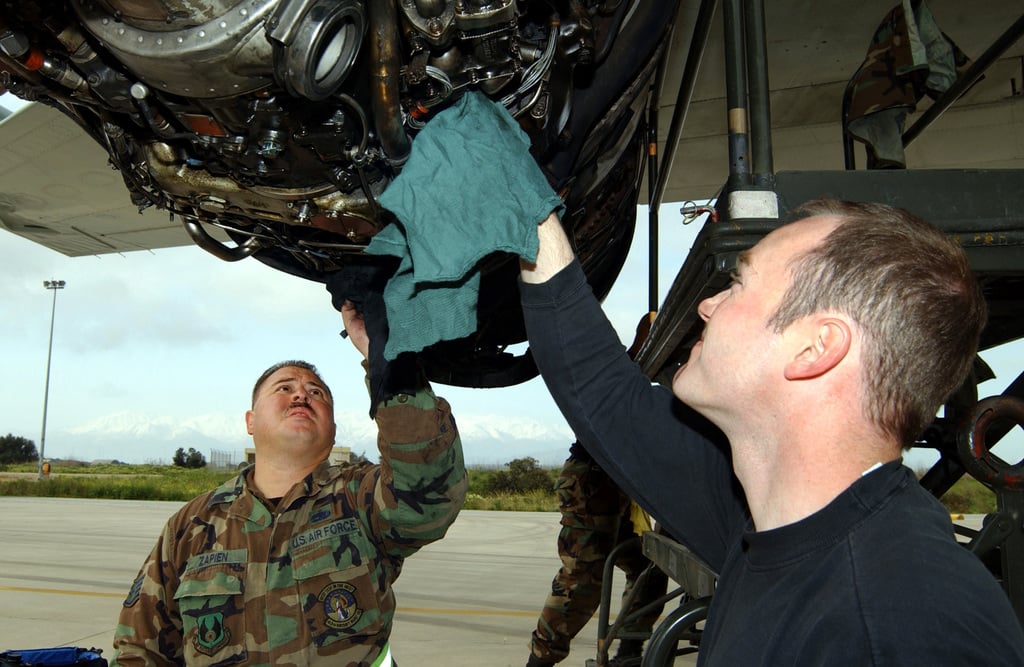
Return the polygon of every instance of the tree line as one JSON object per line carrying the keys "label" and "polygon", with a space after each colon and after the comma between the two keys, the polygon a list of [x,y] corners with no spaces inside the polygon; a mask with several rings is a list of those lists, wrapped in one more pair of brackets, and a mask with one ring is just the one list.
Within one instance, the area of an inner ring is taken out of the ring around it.
{"label": "tree line", "polygon": [[[0,437],[0,466],[38,461],[39,454],[34,442],[30,439],[8,433],[7,435]],[[204,468],[207,464],[205,456],[194,448],[189,448],[186,453],[185,448],[178,448],[172,458],[172,463],[176,466],[186,468]]]}
{"label": "tree line", "polygon": [[8,434],[0,438],[0,466],[28,462],[37,461],[39,456],[35,443],[31,440],[26,438],[8,433]]}
{"label": "tree line", "polygon": [[[551,473],[539,466],[538,461],[531,457],[512,460],[505,465],[507,469],[495,471],[483,481],[484,490],[490,493],[527,493],[535,491],[550,491],[554,482]],[[8,433],[6,436],[0,437],[0,467],[13,464],[33,462],[38,460],[38,453],[35,443],[30,439]],[[207,467],[206,457],[194,448],[179,447],[172,456],[172,462],[174,466],[194,469]],[[368,460],[363,454],[355,454],[352,463]]]}

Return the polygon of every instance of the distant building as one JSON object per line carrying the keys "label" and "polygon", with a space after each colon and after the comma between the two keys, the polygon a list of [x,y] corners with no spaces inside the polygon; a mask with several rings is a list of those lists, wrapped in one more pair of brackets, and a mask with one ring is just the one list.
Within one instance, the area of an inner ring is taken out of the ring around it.
{"label": "distant building", "polygon": [[[332,464],[348,463],[351,459],[351,448],[344,446],[334,446],[329,459]],[[255,448],[250,447],[245,449],[245,457],[248,464],[255,463]]]}

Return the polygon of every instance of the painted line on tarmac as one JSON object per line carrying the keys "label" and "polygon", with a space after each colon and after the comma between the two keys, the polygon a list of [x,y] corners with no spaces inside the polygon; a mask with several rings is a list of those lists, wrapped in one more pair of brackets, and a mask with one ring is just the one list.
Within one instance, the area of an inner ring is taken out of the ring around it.
{"label": "painted line on tarmac", "polygon": [[[396,609],[396,615],[408,614],[445,615],[501,616],[520,617],[532,617],[536,618],[539,614],[539,610],[522,611],[510,610],[466,609],[451,609],[419,608],[403,606],[399,603]],[[616,615],[610,613],[609,620],[614,622]]]}
{"label": "painted line on tarmac", "polygon": [[27,587],[9,586],[0,585],[0,590],[7,591],[46,594],[97,597],[124,598],[126,593],[99,592],[97,591],[79,591],[63,589],[48,589]]}
{"label": "painted line on tarmac", "polygon": [[405,614],[448,615],[498,616],[531,617],[535,617],[539,615],[539,610],[527,611],[503,610],[471,609],[448,609],[426,608],[419,608],[403,606],[399,603],[396,609],[396,614]]}
{"label": "painted line on tarmac", "polygon": [[[493,616],[520,617],[537,617],[539,610],[524,611],[508,610],[471,609],[449,609],[409,607],[398,604],[396,614],[454,615]],[[62,589],[49,589],[0,585],[0,590],[4,591],[60,595],[66,595],[123,599],[127,593],[120,593],[85,591],[78,591]],[[610,620],[614,620],[614,616],[610,616]]]}

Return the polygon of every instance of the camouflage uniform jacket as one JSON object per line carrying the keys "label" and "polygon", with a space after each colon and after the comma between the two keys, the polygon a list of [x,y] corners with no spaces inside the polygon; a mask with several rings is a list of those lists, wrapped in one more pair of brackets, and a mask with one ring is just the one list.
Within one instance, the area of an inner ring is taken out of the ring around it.
{"label": "camouflage uniform jacket", "polygon": [[115,637],[112,664],[263,665],[333,665],[339,667],[362,667],[378,664],[387,646],[395,608],[392,584],[398,576],[404,559],[424,545],[442,537],[462,507],[467,487],[461,444],[447,402],[426,389],[414,395],[400,395],[382,404],[376,414],[382,463],[333,466],[325,462],[277,503],[276,512],[247,482],[247,469],[215,490],[188,503],[169,520],[124,602]]}

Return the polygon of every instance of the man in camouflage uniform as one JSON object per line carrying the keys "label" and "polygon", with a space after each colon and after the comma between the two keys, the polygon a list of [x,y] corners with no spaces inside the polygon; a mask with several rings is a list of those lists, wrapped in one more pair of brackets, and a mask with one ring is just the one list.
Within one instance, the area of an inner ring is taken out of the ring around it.
{"label": "man in camouflage uniform", "polygon": [[[604,567],[609,553],[619,544],[636,536],[632,519],[633,503],[597,464],[579,443],[574,442],[557,481],[562,526],[557,543],[562,565],[552,582],[552,587],[531,637],[528,667],[549,667],[569,656],[571,641],[591,619],[599,606]],[[636,596],[631,609],[619,612],[626,613],[635,610],[664,594],[667,586],[667,576],[659,570],[653,570]],[[615,564],[626,573],[626,583],[623,598],[627,597],[649,561],[637,550],[627,552]],[[662,610],[657,607],[624,628],[627,633],[649,634]],[[621,662],[640,655],[643,639],[625,639],[620,641],[616,658]]]}
{"label": "man in camouflage uniform", "polygon": [[936,99],[953,85],[961,74],[969,68],[971,61],[939,27],[924,1],[901,0],[884,18],[874,33],[865,59],[850,81],[846,113],[847,133],[866,145],[867,169],[906,168],[902,135],[907,115],[915,111],[920,100],[926,95]]}
{"label": "man in camouflage uniform", "polygon": [[[406,557],[443,536],[463,505],[467,484],[461,445],[447,402],[434,396],[424,380],[416,394],[399,394],[378,404],[376,414],[382,463],[335,466],[327,462],[336,433],[331,393],[312,365],[293,360],[273,366],[257,381],[246,423],[256,449],[256,463],[215,490],[191,501],[169,520],[125,600],[116,631],[112,664],[194,664],[331,665],[342,667],[391,666],[388,641],[396,604],[392,587]],[[365,358],[369,345],[363,321],[350,302],[341,308],[346,331]]]}
{"label": "man in camouflage uniform", "polygon": [[[635,513],[645,516],[578,442],[573,442],[556,484],[562,526],[556,543],[562,565],[552,582],[552,587],[531,637],[527,667],[550,667],[568,656],[572,640],[590,620],[599,606],[605,563],[611,551],[622,542],[631,539],[648,526],[637,527],[632,519]],[[629,613],[651,602],[666,592],[668,576],[655,568],[635,596],[631,608],[620,612]],[[651,562],[637,550],[624,553],[615,563],[627,575],[623,599],[629,596],[639,577]],[[623,628],[624,633],[649,635],[662,610],[658,606]],[[638,323],[633,342],[627,352],[633,359],[648,335],[654,312],[644,314]],[[616,659],[621,664],[641,654],[643,639],[620,639]]]}

